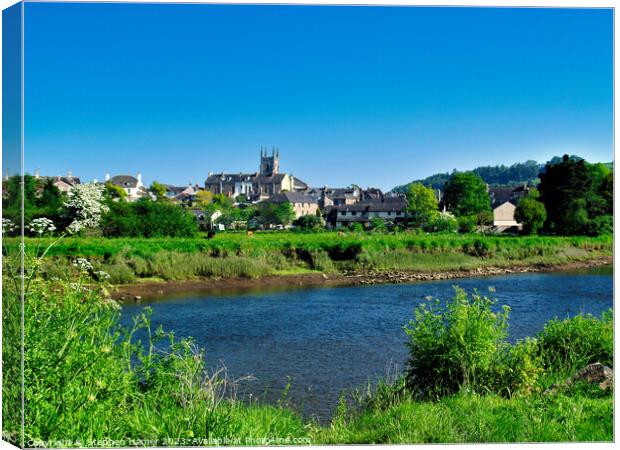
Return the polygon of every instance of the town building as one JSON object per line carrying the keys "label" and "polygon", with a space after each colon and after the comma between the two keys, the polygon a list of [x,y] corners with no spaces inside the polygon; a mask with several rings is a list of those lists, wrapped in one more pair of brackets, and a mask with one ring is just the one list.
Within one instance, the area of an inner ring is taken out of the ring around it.
{"label": "town building", "polygon": [[126,200],[130,202],[136,201],[145,197],[152,197],[148,190],[144,185],[142,181],[142,177],[141,173],[137,173],[136,177],[129,175],[117,175],[111,178],[109,173],[105,173],[105,184],[110,183],[123,189],[127,194]]}
{"label": "town building", "polygon": [[78,177],[74,177],[71,171],[68,171],[66,176],[41,176],[39,170],[36,170],[35,173],[34,178],[41,181],[46,182],[51,179],[56,187],[62,192],[69,193],[73,188],[73,187],[81,183],[80,178]]}
{"label": "town building", "polygon": [[407,214],[407,199],[403,196],[384,196],[379,199],[373,199],[363,200],[351,205],[346,204],[334,206],[328,211],[326,221],[328,226],[332,228],[346,227],[354,223],[360,223],[365,226],[369,225],[373,218],[379,218],[389,223],[395,224],[405,221]]}
{"label": "town building", "polygon": [[517,205],[520,199],[524,197],[530,191],[526,183],[517,187],[493,187],[489,188],[489,195],[493,212],[493,224],[497,231],[504,231],[514,227],[520,228],[521,224],[516,221],[514,216]]}
{"label": "town building", "polygon": [[259,201],[284,191],[295,192],[303,191],[308,189],[307,184],[290,174],[280,173],[279,150],[274,148],[269,156],[266,149],[261,147],[259,172],[251,173],[210,173],[205,181],[205,188],[215,194],[223,194],[234,199],[239,196],[245,196],[248,201]]}
{"label": "town building", "polygon": [[319,209],[319,205],[316,197],[307,194],[302,192],[282,192],[268,198],[263,202],[270,203],[290,203],[295,213],[295,219],[305,215],[315,215]]}

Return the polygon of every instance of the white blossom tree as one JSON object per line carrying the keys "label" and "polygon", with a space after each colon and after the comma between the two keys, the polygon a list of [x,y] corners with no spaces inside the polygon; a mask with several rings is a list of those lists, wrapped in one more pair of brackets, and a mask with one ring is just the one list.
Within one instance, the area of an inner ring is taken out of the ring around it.
{"label": "white blossom tree", "polygon": [[103,196],[104,186],[93,183],[83,183],[75,186],[70,192],[68,201],[63,204],[67,210],[66,215],[73,220],[69,227],[69,232],[74,233],[83,228],[96,228],[99,226],[101,219],[103,213],[107,212],[109,208],[103,203]]}

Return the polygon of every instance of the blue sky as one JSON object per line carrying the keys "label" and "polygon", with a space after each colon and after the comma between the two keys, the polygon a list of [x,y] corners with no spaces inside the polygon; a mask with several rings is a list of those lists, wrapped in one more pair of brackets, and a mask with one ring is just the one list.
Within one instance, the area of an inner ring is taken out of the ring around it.
{"label": "blue sky", "polygon": [[208,172],[257,171],[260,146],[280,147],[282,169],[313,185],[343,186],[353,184],[386,188],[438,172],[532,159],[543,161],[563,153],[575,153],[594,161],[610,161],[613,157],[613,82],[612,11],[608,9],[539,9],[439,8],[97,4],[25,4],[25,133],[26,171],[55,175],[71,170],[84,179],[103,178],[104,173],[142,173],[145,179],[179,184],[203,182]]}

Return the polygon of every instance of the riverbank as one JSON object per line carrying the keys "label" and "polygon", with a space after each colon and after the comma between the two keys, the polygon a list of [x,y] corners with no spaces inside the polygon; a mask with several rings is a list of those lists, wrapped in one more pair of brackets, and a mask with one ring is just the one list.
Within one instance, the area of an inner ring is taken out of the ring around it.
{"label": "riverbank", "polygon": [[601,256],[590,260],[578,261],[568,261],[556,264],[515,265],[511,267],[486,266],[463,270],[452,270],[433,272],[414,272],[398,270],[382,270],[352,271],[344,273],[325,273],[315,272],[291,274],[268,275],[254,279],[241,277],[213,279],[209,278],[179,281],[145,280],[138,283],[113,286],[111,293],[113,298],[123,301],[133,301],[195,294],[214,295],[223,295],[259,291],[348,286],[423,282],[428,281],[504,275],[522,273],[577,270],[609,265],[613,263],[613,256]]}

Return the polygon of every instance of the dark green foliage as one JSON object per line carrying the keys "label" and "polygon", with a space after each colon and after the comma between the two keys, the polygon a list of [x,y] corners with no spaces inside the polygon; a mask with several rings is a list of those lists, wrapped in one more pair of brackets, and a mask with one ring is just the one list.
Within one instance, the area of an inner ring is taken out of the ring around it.
{"label": "dark green foliage", "polygon": [[447,209],[458,216],[477,215],[480,213],[491,211],[490,199],[487,191],[487,187],[483,180],[477,175],[470,173],[464,173],[456,172],[450,178],[445,187],[444,197],[443,201]]}
{"label": "dark green foliage", "polygon": [[[613,214],[613,202],[612,175],[608,168],[602,164],[589,164],[584,159],[576,160],[565,155],[560,163],[548,163],[541,175],[540,193],[547,212],[546,228],[552,232],[565,235],[592,234],[591,222],[598,217]],[[603,229],[599,219],[594,228]]]}
{"label": "dark green foliage", "polygon": [[322,220],[320,216],[308,214],[309,215],[304,215],[293,221],[293,225],[297,228],[301,230],[307,231],[318,230],[322,228],[323,224]]}
{"label": "dark green foliage", "polygon": [[101,228],[105,237],[188,237],[195,236],[198,231],[198,225],[195,217],[177,205],[153,201],[149,199],[141,199],[137,202],[129,203],[120,201],[116,202],[109,202],[110,209],[102,218]]}

